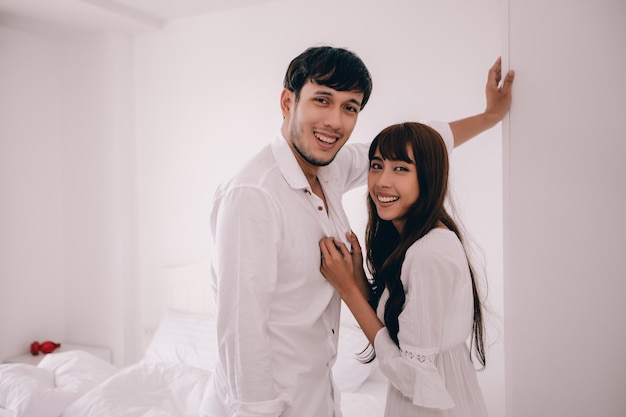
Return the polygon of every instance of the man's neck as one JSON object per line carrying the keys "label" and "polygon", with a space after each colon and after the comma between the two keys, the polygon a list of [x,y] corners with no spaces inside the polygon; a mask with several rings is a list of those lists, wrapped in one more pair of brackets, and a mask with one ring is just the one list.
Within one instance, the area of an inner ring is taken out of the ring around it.
{"label": "man's neck", "polygon": [[283,126],[282,131],[283,138],[287,143],[291,151],[294,155],[298,164],[306,179],[312,189],[316,186],[317,178],[319,171],[320,167],[313,165],[309,163],[295,150],[293,145],[290,142],[287,135],[287,129]]}

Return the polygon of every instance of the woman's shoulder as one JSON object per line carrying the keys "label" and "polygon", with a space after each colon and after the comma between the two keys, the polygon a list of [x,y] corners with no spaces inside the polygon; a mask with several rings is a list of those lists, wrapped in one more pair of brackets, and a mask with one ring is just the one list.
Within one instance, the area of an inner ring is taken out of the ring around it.
{"label": "woman's shoulder", "polygon": [[432,229],[425,235],[410,246],[407,252],[407,256],[410,254],[418,256],[423,256],[444,255],[452,251],[457,254],[458,249],[462,247],[460,240],[455,233],[447,228],[437,227]]}
{"label": "woman's shoulder", "polygon": [[436,228],[430,231],[423,237],[417,241],[407,250],[403,266],[403,271],[408,272],[417,273],[421,271],[431,273],[456,271],[460,268],[467,268],[467,260],[464,248],[456,234],[448,229]]}

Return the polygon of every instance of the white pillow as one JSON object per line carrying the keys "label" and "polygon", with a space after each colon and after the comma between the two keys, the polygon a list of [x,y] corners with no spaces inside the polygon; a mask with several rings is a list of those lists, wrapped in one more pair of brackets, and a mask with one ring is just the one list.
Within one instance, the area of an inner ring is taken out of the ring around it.
{"label": "white pillow", "polygon": [[337,357],[336,361],[333,367],[333,377],[340,391],[347,392],[355,392],[370,375],[373,367],[373,363],[364,364],[359,360],[358,355],[361,352],[368,346],[368,341],[350,312],[342,303],[342,316],[339,337]]}
{"label": "white pillow", "polygon": [[208,315],[184,313],[171,310],[167,310],[164,315],[144,356],[143,361],[151,363],[181,363],[211,371],[217,357],[217,338],[215,321],[214,317]]}

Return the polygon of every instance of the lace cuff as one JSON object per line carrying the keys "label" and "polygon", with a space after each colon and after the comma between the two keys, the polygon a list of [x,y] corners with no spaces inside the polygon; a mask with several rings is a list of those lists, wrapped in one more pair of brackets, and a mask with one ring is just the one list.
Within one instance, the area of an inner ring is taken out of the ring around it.
{"label": "lace cuff", "polygon": [[435,365],[435,360],[438,353],[438,348],[421,349],[413,346],[401,345],[400,350],[403,357],[416,365],[415,370],[415,383],[413,389],[413,404],[429,408],[444,409],[448,409],[454,407],[455,405],[446,388],[444,382]]}
{"label": "lace cuff", "polygon": [[437,353],[437,349],[419,349],[415,347],[409,346],[401,346],[400,349],[402,356],[421,367],[435,368],[435,360]]}
{"label": "lace cuff", "polygon": [[391,384],[405,396],[411,399],[413,404],[421,407],[444,410],[452,408],[456,405],[447,390],[443,379],[436,368],[437,348],[422,349],[402,344],[400,350],[391,339],[385,327],[377,333],[375,340],[375,346],[380,369],[388,378]]}

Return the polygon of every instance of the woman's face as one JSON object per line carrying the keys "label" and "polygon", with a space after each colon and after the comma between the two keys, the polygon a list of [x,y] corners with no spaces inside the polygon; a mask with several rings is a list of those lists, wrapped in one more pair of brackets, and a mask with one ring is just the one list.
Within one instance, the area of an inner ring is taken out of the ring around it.
{"label": "woman's face", "polygon": [[370,163],[368,178],[368,188],[369,194],[375,204],[378,215],[381,219],[391,221],[399,232],[402,232],[406,215],[411,206],[419,199],[419,188],[416,164],[415,166],[412,150],[408,148],[407,153],[412,162],[407,162],[399,160],[383,159],[378,149],[376,151]]}

